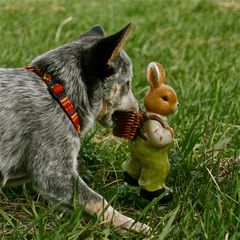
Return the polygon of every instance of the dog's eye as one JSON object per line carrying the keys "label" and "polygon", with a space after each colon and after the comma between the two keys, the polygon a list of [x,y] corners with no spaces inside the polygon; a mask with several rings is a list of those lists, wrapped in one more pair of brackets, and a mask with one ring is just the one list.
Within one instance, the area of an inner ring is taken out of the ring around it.
{"label": "dog's eye", "polygon": [[162,100],[167,102],[168,101],[168,97],[167,96],[163,96],[162,99]]}
{"label": "dog's eye", "polygon": [[108,67],[105,72],[105,77],[108,77],[114,74],[115,72],[114,68],[112,67]]}

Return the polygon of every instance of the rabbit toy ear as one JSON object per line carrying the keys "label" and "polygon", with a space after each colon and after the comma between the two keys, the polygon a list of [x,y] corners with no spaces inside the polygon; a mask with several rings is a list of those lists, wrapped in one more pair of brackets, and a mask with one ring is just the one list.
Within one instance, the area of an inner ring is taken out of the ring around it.
{"label": "rabbit toy ear", "polygon": [[160,77],[159,75],[159,80],[160,84],[166,83],[165,82],[165,72],[161,64],[160,64],[156,62],[155,63],[157,66],[159,73]]}
{"label": "rabbit toy ear", "polygon": [[149,83],[151,88],[157,88],[161,86],[159,85],[165,83],[165,72],[161,64],[160,64],[156,62],[152,62],[148,65],[147,70],[147,77],[148,83]]}

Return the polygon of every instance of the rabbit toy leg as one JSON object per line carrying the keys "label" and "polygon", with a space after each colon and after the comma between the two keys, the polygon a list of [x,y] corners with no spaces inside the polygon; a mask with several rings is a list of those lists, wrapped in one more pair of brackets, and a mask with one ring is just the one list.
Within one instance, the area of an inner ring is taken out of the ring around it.
{"label": "rabbit toy leg", "polygon": [[141,166],[141,173],[140,177],[138,181],[140,188],[140,195],[144,198],[150,200],[161,195],[161,194],[166,193],[160,200],[161,201],[159,202],[164,204],[168,202],[172,199],[172,190],[166,187],[165,184],[165,180],[169,172],[170,166],[168,159],[168,154],[166,150],[167,149],[162,149],[162,150],[161,154],[152,155],[151,158],[147,159],[142,159],[140,160]]}
{"label": "rabbit toy leg", "polygon": [[136,145],[135,141],[130,141],[129,143],[129,147],[131,150],[131,155],[128,159],[127,161],[123,162],[122,167],[122,168],[124,171],[124,179],[129,185],[134,186],[138,186],[138,180],[140,176],[141,172],[141,168],[139,160],[135,154],[134,155],[135,143]]}
{"label": "rabbit toy leg", "polygon": [[[131,154],[131,158],[127,161],[123,163],[123,169],[125,172],[126,181],[131,185],[139,185],[140,187],[140,195],[144,198],[151,200],[156,197],[168,190],[165,186],[165,180],[168,174],[170,167],[168,160],[168,153],[170,146],[161,149],[157,149],[140,137],[137,137],[135,140],[130,142],[129,146]],[[161,203],[165,203],[171,200],[172,196],[171,191],[167,191],[170,193],[164,197],[160,201]],[[134,184],[130,180],[135,180]]]}

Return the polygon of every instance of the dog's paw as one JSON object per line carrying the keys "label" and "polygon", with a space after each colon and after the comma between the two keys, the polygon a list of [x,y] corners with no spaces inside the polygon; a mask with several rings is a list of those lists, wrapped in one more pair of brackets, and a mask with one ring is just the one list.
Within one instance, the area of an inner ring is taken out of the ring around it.
{"label": "dog's paw", "polygon": [[127,232],[141,233],[145,235],[146,236],[150,236],[151,234],[151,230],[152,230],[148,225],[134,220],[130,218],[126,219],[125,220],[127,221],[122,224],[117,226],[115,226],[117,232],[121,234]]}
{"label": "dog's paw", "polygon": [[120,213],[114,209],[110,206],[106,211],[104,214],[104,222],[108,222],[109,223],[115,228],[116,232],[117,232],[121,234],[127,232],[143,233],[144,235],[149,236],[151,235],[151,232],[152,230],[147,224],[141,223],[130,218]]}

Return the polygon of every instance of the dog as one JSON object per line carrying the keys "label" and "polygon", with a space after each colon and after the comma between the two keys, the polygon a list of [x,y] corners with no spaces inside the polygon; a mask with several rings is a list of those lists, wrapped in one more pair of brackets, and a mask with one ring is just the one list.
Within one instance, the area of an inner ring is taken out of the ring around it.
{"label": "dog", "polygon": [[24,68],[14,69],[0,68],[0,188],[13,185],[19,185],[31,180],[33,186],[48,199],[57,201],[69,206],[73,204],[74,193],[78,188],[78,206],[83,208],[89,215],[97,215],[103,222],[112,224],[113,227],[119,231],[131,231],[148,233],[150,229],[148,225],[137,222],[114,209],[104,198],[93,190],[82,180],[77,171],[77,159],[80,148],[80,139],[93,125],[95,120],[105,127],[113,127],[112,115],[117,111],[138,111],[138,104],[131,90],[132,64],[129,57],[122,49],[131,29],[130,23],[120,31],[106,38],[103,28],[97,24],[75,41],[44,53],[32,61],[31,66],[51,75],[64,88],[66,95],[70,100],[79,116],[81,129],[80,138],[72,123],[57,101],[49,92],[42,78],[34,72]]}

